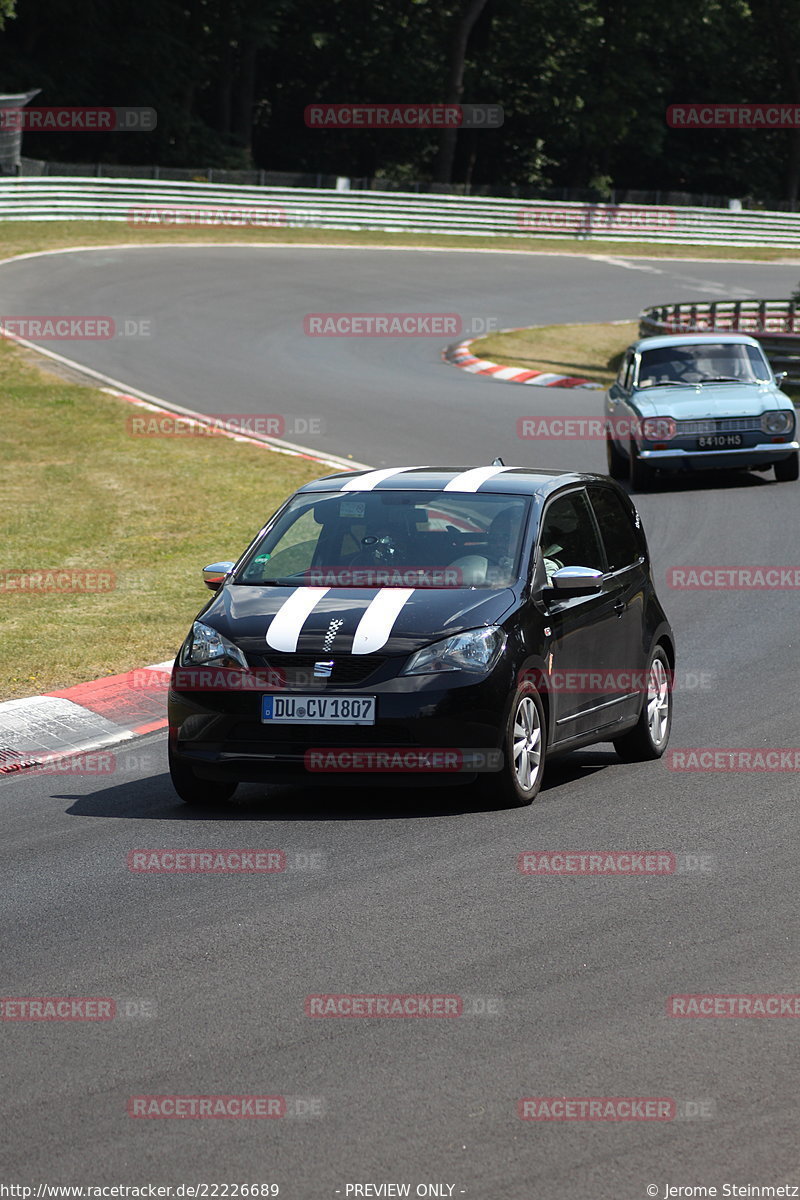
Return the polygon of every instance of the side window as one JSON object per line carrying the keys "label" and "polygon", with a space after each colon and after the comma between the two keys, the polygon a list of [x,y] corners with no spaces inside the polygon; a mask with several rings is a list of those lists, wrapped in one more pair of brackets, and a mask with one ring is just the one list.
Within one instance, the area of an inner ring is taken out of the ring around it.
{"label": "side window", "polygon": [[627,386],[626,380],[629,374],[630,365],[632,361],[632,356],[630,352],[626,352],[623,357],[616,381],[622,388]]}
{"label": "side window", "polygon": [[616,382],[625,389],[629,389],[632,383],[633,377],[633,371],[635,359],[633,353],[627,352],[624,357],[620,367]]}
{"label": "side window", "polygon": [[544,511],[541,524],[538,545],[544,564],[548,585],[554,572],[564,566],[583,566],[602,571],[605,569],[601,547],[597,537],[585,491],[574,491],[553,500]]}
{"label": "side window", "polygon": [[641,549],[632,518],[623,505],[622,501],[610,487],[592,487],[590,491],[591,499],[605,547],[610,569],[618,570],[637,562],[641,555]]}

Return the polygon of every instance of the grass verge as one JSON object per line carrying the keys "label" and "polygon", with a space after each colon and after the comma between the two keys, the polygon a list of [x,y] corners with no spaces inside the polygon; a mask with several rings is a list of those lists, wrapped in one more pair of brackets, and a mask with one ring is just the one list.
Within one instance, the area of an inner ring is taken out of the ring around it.
{"label": "grass verge", "polygon": [[502,365],[582,377],[609,386],[616,376],[621,354],[638,336],[638,321],[615,323],[544,326],[493,334],[473,341],[469,351],[477,356]]}
{"label": "grass verge", "polygon": [[223,243],[273,244],[277,243],[332,244],[357,246],[508,250],[568,254],[679,259],[734,259],[756,261],[800,261],[800,249],[731,246],[675,245],[563,238],[393,233],[378,231],[327,230],[310,227],[274,228],[202,227],[177,229],[166,226],[130,226],[126,223],[110,221],[63,221],[41,222],[0,221],[0,257],[81,246],[140,244]]}
{"label": "grass verge", "polygon": [[[0,518],[2,561],[0,568],[0,634],[6,651],[0,663],[0,700],[38,694],[171,658],[184,636],[191,620],[208,595],[199,571],[208,562],[237,556],[279,503],[301,483],[330,472],[325,466],[221,437],[149,438],[129,435],[127,417],[142,410],[90,387],[67,382],[40,369],[22,349],[0,339],[0,420],[3,433],[4,506]],[[8,590],[6,573],[63,570],[112,572],[116,586],[96,594]]]}

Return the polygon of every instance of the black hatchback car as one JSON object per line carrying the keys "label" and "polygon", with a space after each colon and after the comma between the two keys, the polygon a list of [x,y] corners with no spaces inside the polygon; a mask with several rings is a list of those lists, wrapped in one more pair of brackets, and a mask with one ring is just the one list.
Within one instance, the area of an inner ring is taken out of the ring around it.
{"label": "black hatchback car", "polygon": [[303,486],[278,510],[236,563],[217,563],[203,571],[214,595],[198,615],[175,661],[169,696],[169,758],[173,784],[184,802],[205,805],[230,798],[239,782],[471,783],[480,773],[510,803],[529,804],[539,791],[546,758],[594,743],[611,741],[623,760],[658,759],[666,747],[671,726],[674,637],[655,590],[644,532],[628,494],[606,476],[493,465],[473,468],[402,467],[328,476]]}

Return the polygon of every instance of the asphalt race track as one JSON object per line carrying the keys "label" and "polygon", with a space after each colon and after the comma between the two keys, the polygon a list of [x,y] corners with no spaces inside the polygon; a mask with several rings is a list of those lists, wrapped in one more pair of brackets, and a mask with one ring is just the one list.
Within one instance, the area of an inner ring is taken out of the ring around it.
{"label": "asphalt race track", "polygon": [[[674,1019],[665,1014],[672,993],[789,993],[797,991],[797,773],[677,773],[664,765],[624,765],[601,747],[549,768],[540,798],[527,810],[492,808],[458,789],[363,792],[241,788],[236,817],[198,818],[176,801],[167,778],[164,735],[152,735],[117,749],[117,772],[104,778],[23,775],[0,781],[3,996],[112,996],[132,1013],[108,1023],[2,1022],[3,1175],[18,1183],[279,1183],[282,1198],[345,1197],[347,1184],[453,1184],[452,1195],[494,1200],[636,1200],[665,1185],[799,1184],[797,1024],[790,1019]],[[49,344],[63,354],[166,400],[205,412],[321,416],[326,433],[294,439],[367,463],[530,463],[604,471],[603,442],[519,442],[517,417],[544,414],[598,415],[601,393],[506,385],[467,375],[439,362],[443,339],[311,338],[303,334],[303,315],[314,312],[448,312],[505,326],[632,318],[647,302],[788,294],[797,284],[798,266],[469,253],[281,248],[157,248],[63,253],[0,266],[0,312],[23,314],[92,314],[151,323],[151,337]],[[679,638],[678,686],[671,747],[797,747],[798,601],[792,590],[678,591],[667,588],[666,569],[682,565],[789,565],[797,562],[798,484],[775,484],[771,471],[671,482],[638,499],[664,604]],[[648,850],[703,857],[702,867],[661,877],[538,877],[519,874],[516,855],[527,850]],[[703,1116],[664,1122],[522,1122],[516,1101],[528,1096],[657,1097],[705,1103]],[[467,1009],[498,1009],[453,1020],[310,1019],[303,998],[318,993],[430,993],[463,995]],[[292,869],[269,875],[133,874],[126,866],[130,850],[155,847],[283,849]],[[130,1095],[283,1094],[289,1110],[282,1120],[135,1120],[125,1113]]]}

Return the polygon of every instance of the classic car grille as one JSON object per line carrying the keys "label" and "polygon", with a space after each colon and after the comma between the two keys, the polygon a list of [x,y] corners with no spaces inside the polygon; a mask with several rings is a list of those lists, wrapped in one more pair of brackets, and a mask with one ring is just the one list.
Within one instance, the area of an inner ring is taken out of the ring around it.
{"label": "classic car grille", "polygon": [[[366,655],[328,654],[321,651],[317,654],[279,653],[268,656],[248,653],[247,658],[252,668],[270,669],[281,673],[288,687],[331,686],[360,684],[369,679],[383,667],[387,660],[385,656]],[[334,661],[331,675],[323,680],[314,677],[314,666],[317,661]]]}
{"label": "classic car grille", "polygon": [[735,432],[752,432],[761,430],[760,416],[748,416],[746,417],[733,417],[690,420],[680,420],[676,422],[676,436],[688,436]]}

